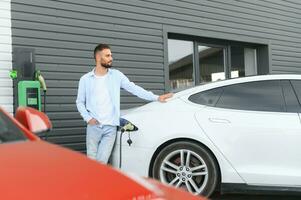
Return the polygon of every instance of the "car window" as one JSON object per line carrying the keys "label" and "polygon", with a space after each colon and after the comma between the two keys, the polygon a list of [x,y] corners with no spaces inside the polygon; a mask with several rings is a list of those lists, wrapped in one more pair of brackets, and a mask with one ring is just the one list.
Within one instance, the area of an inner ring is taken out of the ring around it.
{"label": "car window", "polygon": [[298,113],[301,111],[300,106],[300,105],[297,98],[294,90],[293,89],[291,82],[288,80],[282,80],[281,83],[283,88],[283,92],[285,101],[286,107],[287,112],[291,112]]}
{"label": "car window", "polygon": [[23,140],[27,140],[26,136],[23,133],[7,116],[0,112],[0,144],[2,143],[18,141]]}
{"label": "car window", "polygon": [[297,96],[299,103],[301,103],[301,80],[291,80],[291,83],[294,89],[295,93]]}
{"label": "car window", "polygon": [[216,105],[216,107],[244,110],[262,111],[279,112],[284,112],[285,110],[284,98],[283,97],[282,88],[279,80],[273,80],[271,81],[257,81],[237,84],[223,87],[223,92],[221,96]]}
{"label": "car window", "polygon": [[218,100],[223,90],[221,89],[223,88],[216,88],[214,89],[208,90],[191,95],[188,99],[192,102],[203,105],[214,106]]}

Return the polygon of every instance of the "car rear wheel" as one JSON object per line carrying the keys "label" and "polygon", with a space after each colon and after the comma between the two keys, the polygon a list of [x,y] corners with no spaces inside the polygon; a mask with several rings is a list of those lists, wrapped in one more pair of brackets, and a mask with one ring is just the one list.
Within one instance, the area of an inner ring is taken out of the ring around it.
{"label": "car rear wheel", "polygon": [[202,195],[207,196],[211,195],[219,181],[219,176],[218,167],[210,152],[205,148],[195,143],[191,142],[186,142],[176,142],[168,146],[161,150],[155,159],[152,170],[152,176],[157,179],[164,183],[178,188],[182,188],[188,191],[193,194],[198,195]]}

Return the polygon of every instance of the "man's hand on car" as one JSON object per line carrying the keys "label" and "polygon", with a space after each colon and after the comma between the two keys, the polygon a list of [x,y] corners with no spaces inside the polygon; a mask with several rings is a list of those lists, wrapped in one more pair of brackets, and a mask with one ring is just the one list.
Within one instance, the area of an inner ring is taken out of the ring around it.
{"label": "man's hand on car", "polygon": [[167,99],[172,97],[173,95],[173,93],[169,93],[161,95],[158,97],[158,101],[163,103],[166,102]]}

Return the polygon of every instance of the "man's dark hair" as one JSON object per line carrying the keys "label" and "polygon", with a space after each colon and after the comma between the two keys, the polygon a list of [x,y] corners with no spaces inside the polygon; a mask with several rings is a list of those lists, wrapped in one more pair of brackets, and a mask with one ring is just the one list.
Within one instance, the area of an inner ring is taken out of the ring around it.
{"label": "man's dark hair", "polygon": [[99,44],[95,47],[94,52],[94,59],[96,54],[96,53],[105,49],[110,49],[110,46],[107,44]]}

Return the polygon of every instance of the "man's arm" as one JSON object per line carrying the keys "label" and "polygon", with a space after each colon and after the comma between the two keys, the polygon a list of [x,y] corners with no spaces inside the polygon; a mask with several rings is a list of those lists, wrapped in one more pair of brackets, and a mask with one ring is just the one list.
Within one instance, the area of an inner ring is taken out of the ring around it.
{"label": "man's arm", "polygon": [[121,87],[131,93],[139,97],[140,98],[150,101],[156,101],[165,102],[167,98],[168,98],[172,97],[172,94],[170,93],[159,96],[154,94],[150,91],[148,91],[130,81],[122,72],[120,72],[121,80]]}
{"label": "man's arm", "polygon": [[79,82],[78,91],[76,102],[77,108],[84,120],[88,123],[92,118],[89,114],[88,110],[86,108],[86,97],[85,82],[83,78],[81,78]]}

